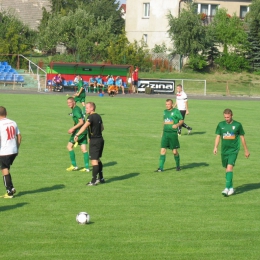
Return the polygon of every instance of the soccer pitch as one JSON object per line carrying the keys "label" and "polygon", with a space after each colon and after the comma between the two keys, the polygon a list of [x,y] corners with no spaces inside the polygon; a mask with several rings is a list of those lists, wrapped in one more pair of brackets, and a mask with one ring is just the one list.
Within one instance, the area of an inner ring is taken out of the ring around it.
{"label": "soccer pitch", "polygon": [[[69,137],[68,130],[72,125],[70,110],[67,106],[65,94],[52,95],[2,94],[0,105],[7,107],[8,117],[16,121],[23,137],[19,155],[11,169],[12,178],[18,194],[12,199],[1,199],[0,210],[2,223],[1,228],[0,259],[45,259],[66,260],[74,259],[109,260],[192,259],[259,259],[260,249],[260,189],[258,153],[259,147],[257,111],[260,111],[260,101],[189,100],[190,115],[186,116],[185,122],[193,128],[191,136],[184,128],[180,141],[181,172],[175,171],[175,164],[173,156],[168,149],[164,173],[154,173],[158,166],[162,128],[162,114],[165,107],[165,97],[153,98],[87,97],[87,101],[94,101],[97,106],[97,112],[103,117],[105,146],[102,161],[104,165],[103,173],[107,183],[93,187],[84,185],[91,179],[91,173],[78,172],[68,172],[64,170],[71,165],[66,147]],[[220,154],[213,156],[216,124],[223,119],[224,108],[231,108],[234,114],[233,118],[243,124],[248,148],[251,154],[249,159],[244,158],[244,151],[242,146],[234,170],[234,185],[237,194],[226,198],[220,194],[225,185],[224,170],[221,165]],[[87,225],[79,225],[76,221],[76,214],[84,210],[90,214],[91,222]],[[83,168],[83,157],[78,146],[75,150],[78,166]],[[2,183],[2,194],[5,190]]]}

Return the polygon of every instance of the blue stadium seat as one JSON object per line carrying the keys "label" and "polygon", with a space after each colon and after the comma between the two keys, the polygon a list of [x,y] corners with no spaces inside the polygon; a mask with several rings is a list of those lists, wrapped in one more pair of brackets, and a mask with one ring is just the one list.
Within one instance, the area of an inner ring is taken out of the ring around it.
{"label": "blue stadium seat", "polygon": [[2,64],[2,65],[7,66],[5,65],[9,65],[7,61],[3,61]]}
{"label": "blue stadium seat", "polygon": [[13,81],[13,79],[12,75],[8,75],[8,73],[5,78],[5,81]]}
{"label": "blue stadium seat", "polygon": [[24,77],[21,75],[19,75],[17,79],[17,82],[24,82]]}
{"label": "blue stadium seat", "polygon": [[4,75],[0,75],[0,81],[5,81],[5,76]]}
{"label": "blue stadium seat", "polygon": [[63,86],[68,86],[68,82],[65,80],[63,80],[63,84],[62,82]]}

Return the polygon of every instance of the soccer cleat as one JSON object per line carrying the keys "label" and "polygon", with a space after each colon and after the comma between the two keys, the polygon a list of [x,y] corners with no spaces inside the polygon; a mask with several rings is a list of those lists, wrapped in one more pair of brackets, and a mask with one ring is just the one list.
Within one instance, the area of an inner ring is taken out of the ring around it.
{"label": "soccer cleat", "polygon": [[11,190],[14,195],[16,193],[16,189],[15,188],[11,188],[13,189]]}
{"label": "soccer cleat", "polygon": [[228,191],[228,196],[233,195],[235,191],[233,188],[230,188]]}
{"label": "soccer cleat", "polygon": [[101,184],[105,183],[105,179],[103,178],[101,179],[97,179],[95,183],[96,184],[102,183]]}
{"label": "soccer cleat", "polygon": [[154,172],[163,172],[163,169],[159,168]]}
{"label": "soccer cleat", "polygon": [[72,164],[70,167],[65,170],[70,171],[77,171],[78,169],[77,165],[75,168]]}
{"label": "soccer cleat", "polygon": [[85,185],[90,186],[96,186],[97,185],[95,181],[95,183],[89,182]]}
{"label": "soccer cleat", "polygon": [[182,169],[180,167],[176,167],[176,171],[180,171]]}
{"label": "soccer cleat", "polygon": [[178,131],[178,136],[181,136],[181,131]]}
{"label": "soccer cleat", "polygon": [[188,129],[188,135],[191,133],[192,129],[190,126]]}
{"label": "soccer cleat", "polygon": [[7,194],[9,193],[7,193],[3,195],[3,199],[4,198],[8,199],[13,198],[13,194],[11,193]]}
{"label": "soccer cleat", "polygon": [[226,188],[222,191],[222,195],[226,197],[228,196],[228,192],[229,192],[228,188]]}
{"label": "soccer cleat", "polygon": [[75,149],[78,145],[78,142],[75,142],[74,147]]}
{"label": "soccer cleat", "polygon": [[70,116],[73,116],[73,114],[71,113],[67,114]]}
{"label": "soccer cleat", "polygon": [[90,169],[86,168],[84,168],[79,171],[83,172],[90,172]]}

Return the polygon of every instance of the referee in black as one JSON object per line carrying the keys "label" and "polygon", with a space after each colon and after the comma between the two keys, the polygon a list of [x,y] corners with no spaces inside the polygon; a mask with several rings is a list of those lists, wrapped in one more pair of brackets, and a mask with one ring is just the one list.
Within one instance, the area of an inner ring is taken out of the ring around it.
{"label": "referee in black", "polygon": [[[81,128],[77,134],[75,135],[74,140],[77,141],[78,137],[84,130],[88,129],[89,137],[90,140],[89,145],[89,158],[90,158],[93,169],[92,170],[92,178],[91,182],[87,183],[88,186],[94,186],[98,184],[99,183],[105,183],[105,181],[103,175],[103,165],[100,159],[102,156],[102,154],[104,146],[104,140],[102,136],[102,132],[104,128],[101,116],[95,112],[96,107],[95,103],[89,101],[86,105],[86,112],[88,116],[85,123]],[[99,174],[99,179],[98,177]]]}

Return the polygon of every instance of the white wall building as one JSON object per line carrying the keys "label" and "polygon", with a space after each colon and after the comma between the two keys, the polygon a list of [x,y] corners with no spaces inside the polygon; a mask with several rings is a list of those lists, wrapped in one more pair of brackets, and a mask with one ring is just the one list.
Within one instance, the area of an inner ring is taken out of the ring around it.
{"label": "white wall building", "polygon": [[155,44],[160,45],[164,42],[168,48],[172,46],[167,30],[169,29],[167,15],[170,11],[174,16],[178,16],[179,4],[179,0],[127,0],[126,3],[127,8],[126,17],[126,24],[125,28],[129,41],[132,42],[135,40],[139,41],[143,38],[147,44],[149,48],[154,48]]}

